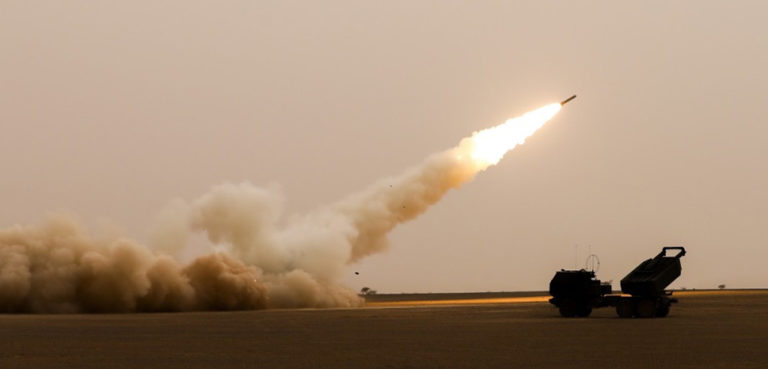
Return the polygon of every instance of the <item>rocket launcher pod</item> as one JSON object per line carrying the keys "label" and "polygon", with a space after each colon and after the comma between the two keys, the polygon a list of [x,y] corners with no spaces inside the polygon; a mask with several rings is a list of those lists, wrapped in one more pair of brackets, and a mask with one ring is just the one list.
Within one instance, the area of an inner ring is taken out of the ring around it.
{"label": "rocket launcher pod", "polygon": [[[621,288],[624,293],[636,296],[655,296],[664,293],[664,289],[668,286],[681,275],[681,267],[680,258],[686,254],[684,247],[663,247],[662,251],[654,258],[645,260],[621,280]],[[677,254],[671,256],[667,254],[672,250],[678,250]]]}

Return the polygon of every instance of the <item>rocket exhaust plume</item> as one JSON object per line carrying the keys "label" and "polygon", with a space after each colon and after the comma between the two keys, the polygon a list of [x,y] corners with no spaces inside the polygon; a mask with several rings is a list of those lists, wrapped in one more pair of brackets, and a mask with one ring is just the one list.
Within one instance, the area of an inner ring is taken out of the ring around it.
{"label": "rocket exhaust plume", "polygon": [[[73,220],[57,216],[41,226],[14,226],[0,230],[0,312],[25,312],[48,313],[219,310],[295,307],[359,306],[364,302],[355,292],[339,284],[345,266],[387,248],[387,235],[395,226],[418,216],[443,197],[446,192],[474,178],[476,174],[499,162],[507,152],[523,142],[560,110],[562,104],[554,103],[466,137],[454,148],[435,154],[399,176],[382,180],[363,191],[299,217],[282,218],[282,197],[276,188],[260,188],[247,183],[219,185],[193,202],[175,201],[159,217],[152,242],[145,246],[126,238],[101,238],[92,236]],[[204,250],[190,246],[189,237],[202,232],[210,242]],[[191,262],[182,263],[180,255],[197,255]]]}

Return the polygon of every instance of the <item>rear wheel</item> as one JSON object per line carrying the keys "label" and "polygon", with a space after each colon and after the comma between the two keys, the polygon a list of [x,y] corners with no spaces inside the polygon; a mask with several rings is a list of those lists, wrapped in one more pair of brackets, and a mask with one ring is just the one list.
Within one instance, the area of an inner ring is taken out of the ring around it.
{"label": "rear wheel", "polygon": [[629,298],[622,298],[617,301],[616,309],[617,315],[621,318],[632,318],[635,313],[635,307],[633,301]]}
{"label": "rear wheel", "polygon": [[656,313],[656,317],[665,317],[669,314],[670,308],[670,304],[662,304],[657,308]]}
{"label": "rear wheel", "polygon": [[641,318],[651,318],[656,316],[657,308],[656,300],[654,299],[647,298],[640,300],[637,304],[637,316]]}

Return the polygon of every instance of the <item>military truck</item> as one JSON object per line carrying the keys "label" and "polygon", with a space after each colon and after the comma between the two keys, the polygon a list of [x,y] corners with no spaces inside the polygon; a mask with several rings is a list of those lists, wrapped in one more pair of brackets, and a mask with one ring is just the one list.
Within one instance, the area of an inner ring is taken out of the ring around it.
{"label": "military truck", "polygon": [[[618,316],[622,318],[637,318],[667,317],[672,303],[677,303],[677,299],[672,298],[672,292],[665,291],[665,288],[681,275],[681,267],[680,258],[686,254],[684,247],[680,246],[662,247],[661,252],[653,258],[645,260],[620,281],[622,294],[613,294],[611,283],[604,283],[597,279],[594,270],[562,270],[557,272],[551,281],[549,291],[552,297],[549,302],[557,307],[562,317],[586,317],[590,315],[593,309],[608,306],[615,307]],[[673,255],[668,253],[672,251],[678,251]]]}

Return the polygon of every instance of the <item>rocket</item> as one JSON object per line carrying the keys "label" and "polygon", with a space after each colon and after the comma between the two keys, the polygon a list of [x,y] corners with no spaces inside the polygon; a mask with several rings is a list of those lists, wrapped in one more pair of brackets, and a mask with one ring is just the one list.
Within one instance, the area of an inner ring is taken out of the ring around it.
{"label": "rocket", "polygon": [[562,106],[569,102],[577,97],[577,95],[572,95],[572,96],[560,102],[561,107]]}

